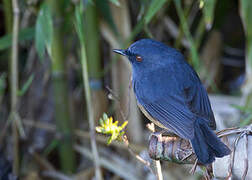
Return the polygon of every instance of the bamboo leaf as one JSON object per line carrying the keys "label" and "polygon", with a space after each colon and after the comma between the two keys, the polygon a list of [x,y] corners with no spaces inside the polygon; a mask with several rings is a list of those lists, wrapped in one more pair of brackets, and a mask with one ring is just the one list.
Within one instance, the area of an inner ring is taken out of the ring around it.
{"label": "bamboo leaf", "polygon": [[6,73],[2,73],[0,77],[0,97],[3,95],[6,87],[6,80],[7,76]]}
{"label": "bamboo leaf", "polygon": [[162,8],[166,1],[167,0],[153,0],[151,3],[145,16],[145,24],[148,24],[157,12]]}
{"label": "bamboo leaf", "polygon": [[79,37],[80,43],[83,44],[84,44],[84,37],[83,22],[83,10],[81,6],[77,7],[75,9],[75,16],[76,20],[75,24],[75,28]]}
{"label": "bamboo leaf", "polygon": [[252,1],[250,0],[240,0],[240,12],[244,27],[246,35],[246,41],[247,39],[246,46],[246,54],[247,68],[249,68],[251,72],[252,64],[252,20],[251,22],[252,16]]}
{"label": "bamboo leaf", "polygon": [[203,6],[203,11],[205,23],[207,29],[210,29],[212,25],[214,17],[214,13],[216,2],[216,0],[201,0],[200,2],[200,6]]}
{"label": "bamboo leaf", "polygon": [[200,70],[199,69],[199,59],[195,43],[194,42],[189,28],[188,23],[186,20],[186,18],[182,8],[181,1],[182,0],[174,0],[175,6],[181,23],[184,33],[190,44],[190,52],[192,60],[192,64],[196,71]]}
{"label": "bamboo leaf", "polygon": [[240,122],[240,127],[243,127],[247,125],[251,124],[252,120],[252,113],[250,113],[247,117]]}
{"label": "bamboo leaf", "polygon": [[[167,1],[169,5],[170,0],[152,0],[146,12],[138,22],[131,33],[129,38],[127,39],[126,44],[134,39],[137,34],[141,32],[141,31],[145,26],[149,24],[152,19],[156,14],[164,5],[166,2]],[[146,3],[145,1],[144,3]]]}
{"label": "bamboo leaf", "polygon": [[41,59],[43,58],[46,48],[48,52],[51,57],[51,47],[53,36],[53,22],[51,12],[49,8],[45,3],[41,8],[39,12],[39,14],[37,18],[35,30],[35,45],[38,53]]}
{"label": "bamboo leaf", "polygon": [[53,139],[50,144],[46,147],[43,153],[44,156],[48,156],[50,153],[51,152],[60,145],[60,141],[58,140]]}
{"label": "bamboo leaf", "polygon": [[109,4],[108,0],[101,0],[103,1],[98,0],[96,1],[97,9],[98,7],[100,14],[101,12],[101,15],[108,24],[112,30],[115,34],[116,35],[118,35],[118,31],[113,19]]}
{"label": "bamboo leaf", "polygon": [[[28,27],[30,28],[25,28],[20,30],[18,40],[19,42],[23,42],[24,41],[33,39],[34,37],[35,30],[34,27]],[[0,50],[3,50],[11,47],[12,43],[12,34],[8,34],[0,38]]]}
{"label": "bamboo leaf", "polygon": [[120,4],[118,0],[111,0],[109,1],[117,6],[120,6]]}
{"label": "bamboo leaf", "polygon": [[23,96],[26,92],[30,86],[34,78],[34,75],[31,75],[25,83],[21,89],[21,90],[18,91],[18,96]]}

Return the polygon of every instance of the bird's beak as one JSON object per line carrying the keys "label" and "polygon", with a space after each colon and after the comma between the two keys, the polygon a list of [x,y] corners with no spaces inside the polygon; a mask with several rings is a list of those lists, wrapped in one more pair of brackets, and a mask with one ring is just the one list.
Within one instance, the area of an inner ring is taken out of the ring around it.
{"label": "bird's beak", "polygon": [[126,51],[127,50],[121,49],[113,49],[113,52],[117,53],[124,56],[127,56]]}

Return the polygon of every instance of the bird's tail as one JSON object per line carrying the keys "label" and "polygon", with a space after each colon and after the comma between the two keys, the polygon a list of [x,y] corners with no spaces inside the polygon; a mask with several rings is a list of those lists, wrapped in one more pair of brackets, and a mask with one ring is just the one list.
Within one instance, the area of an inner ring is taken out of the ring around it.
{"label": "bird's tail", "polygon": [[215,157],[222,157],[226,155],[230,154],[230,150],[216,135],[210,128],[206,122],[202,119],[199,119],[195,121],[195,128],[194,137],[191,141],[192,146],[197,157],[199,162],[203,164],[208,164],[212,163],[215,159]]}

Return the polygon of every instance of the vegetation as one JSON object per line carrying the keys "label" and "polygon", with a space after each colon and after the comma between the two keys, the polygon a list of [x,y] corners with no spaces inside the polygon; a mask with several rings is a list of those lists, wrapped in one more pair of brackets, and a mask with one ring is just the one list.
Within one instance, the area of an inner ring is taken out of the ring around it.
{"label": "vegetation", "polygon": [[[113,48],[126,48],[133,42],[142,38],[154,38],[180,50],[198,73],[209,93],[230,99],[233,109],[239,111],[239,115],[231,123],[219,118],[217,124],[226,124],[219,129],[235,126],[243,127],[252,123],[252,10],[252,0],[138,0],[63,0],[59,1],[49,0],[2,0],[0,5],[0,125],[2,129],[0,133],[0,180],[9,174],[25,179],[91,179],[95,176],[99,179],[138,179],[160,173],[159,161],[153,161],[156,168],[152,169],[148,158],[137,154],[146,154],[148,140],[145,117],[139,112],[130,85],[130,67],[126,60],[112,53]],[[175,179],[200,178],[202,174],[191,175],[184,172],[183,167],[166,161],[162,167],[164,177]],[[135,158],[141,162],[139,166],[135,165]],[[108,138],[96,132],[111,136]],[[232,101],[233,96],[240,101]],[[122,143],[114,142],[121,139]],[[5,172],[2,167],[7,167]]]}

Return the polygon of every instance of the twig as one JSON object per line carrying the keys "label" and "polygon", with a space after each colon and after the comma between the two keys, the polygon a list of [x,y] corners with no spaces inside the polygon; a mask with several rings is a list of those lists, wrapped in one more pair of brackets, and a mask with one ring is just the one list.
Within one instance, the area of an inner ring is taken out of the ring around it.
{"label": "twig", "polygon": [[231,161],[229,167],[229,173],[226,179],[227,180],[232,176],[232,172],[234,164],[235,155],[236,147],[237,146],[240,139],[244,134],[245,133],[241,133],[235,140],[233,146],[233,148],[230,159],[231,159]]}
{"label": "twig", "polygon": [[57,171],[43,171],[42,174],[42,176],[49,177],[54,179],[65,180],[72,180],[74,179],[70,177],[65,175],[65,174],[62,173]]}
{"label": "twig", "polygon": [[[54,133],[57,137],[58,135],[60,136],[62,135],[57,129],[55,125],[49,123],[39,122],[35,122],[32,120],[28,120],[26,119],[22,121],[25,126],[29,126],[30,127],[42,129],[49,132]],[[75,136],[76,136],[79,138],[90,139],[90,134],[89,132],[78,129],[75,129],[74,132]],[[137,152],[140,152],[146,148],[142,146],[137,144],[132,144],[132,142],[130,146]],[[107,140],[103,137],[105,136],[98,135],[95,137],[97,142],[105,144],[107,144]],[[119,148],[127,150],[127,148],[124,144],[112,141],[111,145]]]}
{"label": "twig", "polygon": [[[133,156],[140,162],[147,166],[152,173],[155,174],[152,170],[150,166],[150,163],[142,158],[142,157],[137,154],[131,149],[128,139],[126,135],[125,134],[122,138],[122,139],[130,154]],[[113,90],[108,87],[106,87],[109,92],[110,92],[111,98],[113,100],[118,101],[116,102],[120,105],[120,100],[118,96],[113,92]],[[128,115],[126,117],[125,114],[123,112],[121,106],[119,109],[119,110],[122,117],[124,121],[128,120],[126,119]],[[128,111],[129,109],[131,107],[128,107]],[[129,98],[130,100],[130,95]]]}
{"label": "twig", "polygon": [[[127,179],[134,180],[138,179],[134,173],[130,173],[122,167],[117,163],[114,163],[110,160],[112,159],[107,159],[104,157],[100,157],[100,164],[112,172],[113,172],[118,175],[124,179]],[[92,160],[93,160],[93,157],[91,153],[87,148],[77,145],[75,145],[74,148],[76,151],[88,158]]]}
{"label": "twig", "polygon": [[194,164],[193,165],[192,169],[190,170],[190,174],[194,175],[195,172],[198,164],[198,159],[196,159]]}
{"label": "twig", "polygon": [[[133,156],[140,162],[147,166],[152,173],[155,174],[152,170],[150,166],[150,163],[144,160],[142,157],[135,153],[134,152],[130,147],[128,139],[126,135],[125,134],[122,138],[123,141],[131,155]],[[159,180],[163,180],[163,178],[161,168],[160,161],[155,161],[156,173],[157,171],[156,175],[158,179]],[[120,100],[116,94],[108,87],[107,88],[110,92],[112,94],[110,94],[113,100],[116,100],[120,105]],[[119,109],[122,117],[125,122],[127,120],[126,117],[122,111],[121,108]],[[153,132],[155,132],[155,128],[154,124],[152,124]]]}
{"label": "twig", "polygon": [[[128,107],[127,111],[126,109],[127,115],[125,115],[123,111],[122,110],[122,109],[119,96],[113,91],[110,87],[106,86],[106,89],[110,92],[109,97],[111,100],[114,100],[118,103],[119,107],[119,111],[121,116],[124,121],[126,121],[129,117],[130,103],[128,102],[126,103]],[[130,89],[128,92],[128,98],[130,102]]]}
{"label": "twig", "polygon": [[[172,20],[172,19],[168,17],[164,17],[163,21],[164,25],[164,27],[174,39],[178,38],[179,34],[179,30],[177,26]],[[184,47],[188,49],[190,48],[190,44],[187,39],[183,38],[182,38],[181,42]]]}
{"label": "twig", "polygon": [[17,120],[16,118],[17,116],[17,105],[18,99],[17,95],[18,85],[18,43],[19,23],[19,8],[17,0],[12,0],[13,10],[14,19],[13,26],[13,30],[12,49],[11,68],[11,114],[13,114],[12,131],[13,141],[14,145],[13,152],[13,174],[18,177],[19,169],[19,140]]}
{"label": "twig", "polygon": [[126,135],[125,134],[122,138],[124,143],[126,146],[131,155],[133,156],[140,162],[147,166],[152,173],[155,174],[152,170],[150,166],[150,163],[142,158],[142,157],[135,153],[130,146],[128,139]]}
{"label": "twig", "polygon": [[[160,160],[155,160],[155,166],[158,180],[163,180],[162,170],[161,167]],[[155,127],[153,123],[152,124],[153,130],[155,133]],[[158,138],[161,138],[162,136],[162,134],[160,134],[159,133]]]}
{"label": "twig", "polygon": [[248,165],[249,167],[248,162],[248,134],[245,134],[246,141],[245,142],[246,156],[245,160],[244,164],[245,162],[245,167],[244,172],[242,176],[242,180],[245,180],[248,172]]}
{"label": "twig", "polygon": [[29,148],[29,152],[32,156],[35,161],[36,161],[39,166],[41,170],[50,171],[55,171],[55,169],[51,163],[44,157],[37,153],[33,148]]}

